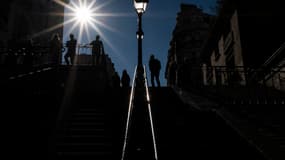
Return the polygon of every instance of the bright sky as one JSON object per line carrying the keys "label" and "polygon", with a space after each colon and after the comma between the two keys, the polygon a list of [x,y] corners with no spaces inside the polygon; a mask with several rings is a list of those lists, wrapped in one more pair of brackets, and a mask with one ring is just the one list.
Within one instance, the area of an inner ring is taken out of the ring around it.
{"label": "bright sky", "polygon": [[[87,0],[88,3],[94,1],[96,1],[92,8],[98,8],[93,12],[100,15],[95,16],[96,23],[93,22],[93,27],[87,24],[89,32],[85,29],[81,37],[79,32],[80,25],[77,25],[72,32],[81,43],[89,43],[94,40],[96,35],[99,34],[104,45],[105,51],[111,58],[115,66],[117,72],[121,75],[123,69],[127,69],[128,73],[132,78],[137,59],[137,41],[136,37],[137,25],[137,16],[133,4],[133,0]],[[166,85],[166,81],[164,78],[165,69],[170,39],[171,41],[172,33],[176,23],[176,16],[180,9],[180,3],[195,4],[209,13],[213,12],[213,7],[215,3],[215,0],[159,0],[150,0],[146,12],[142,18],[142,22],[144,34],[143,45],[143,64],[147,65],[150,56],[152,54],[161,61],[162,67],[160,75],[160,80],[162,85]],[[69,39],[70,29],[75,22],[69,24],[64,26],[64,37],[63,41],[65,42]],[[69,13],[71,9],[66,9],[64,13]],[[71,17],[69,16],[65,16],[65,22]],[[147,66],[148,79],[150,79],[149,71]],[[90,53],[90,51],[79,51],[85,53]],[[70,0],[76,3],[79,0]]]}

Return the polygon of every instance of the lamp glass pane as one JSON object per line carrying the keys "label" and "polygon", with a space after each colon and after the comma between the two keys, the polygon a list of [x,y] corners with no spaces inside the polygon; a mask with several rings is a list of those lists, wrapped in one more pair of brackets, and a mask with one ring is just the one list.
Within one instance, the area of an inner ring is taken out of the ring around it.
{"label": "lamp glass pane", "polygon": [[144,13],[146,9],[147,3],[145,2],[138,2],[134,1],[134,6],[136,9],[138,13]]}

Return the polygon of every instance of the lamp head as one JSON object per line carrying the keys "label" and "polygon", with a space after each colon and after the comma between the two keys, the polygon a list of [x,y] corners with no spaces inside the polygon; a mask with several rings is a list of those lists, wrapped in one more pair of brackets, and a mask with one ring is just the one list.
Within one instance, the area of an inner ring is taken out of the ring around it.
{"label": "lamp head", "polygon": [[138,14],[143,14],[146,10],[147,5],[149,1],[150,0],[134,0],[134,6]]}

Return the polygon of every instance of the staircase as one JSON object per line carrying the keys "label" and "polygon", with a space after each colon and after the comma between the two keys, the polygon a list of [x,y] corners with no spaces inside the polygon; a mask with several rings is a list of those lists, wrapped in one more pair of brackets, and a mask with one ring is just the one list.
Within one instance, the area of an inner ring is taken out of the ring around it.
{"label": "staircase", "polygon": [[122,91],[108,90],[108,92],[101,95],[97,95],[95,96],[89,93],[87,94],[82,93],[76,95],[73,99],[72,105],[74,108],[69,118],[65,123],[63,130],[59,131],[56,143],[56,159],[63,160],[69,159],[70,160],[83,160],[98,159],[103,160],[118,159],[120,156],[121,147],[124,124],[124,114],[127,107],[123,105],[128,103],[126,98]]}
{"label": "staircase", "polygon": [[[285,111],[284,106],[285,100],[285,96],[283,92],[269,88],[264,87],[248,86],[249,87],[215,88],[204,88],[199,90],[193,89],[186,91],[178,90],[179,95],[187,95],[186,101],[191,102],[190,105],[194,103],[199,108],[206,110],[212,109],[230,125],[249,141],[269,159],[276,160],[281,160],[285,159],[285,127],[284,123],[285,119],[284,117]],[[204,103],[209,101],[211,98],[211,103]]]}
{"label": "staircase", "polygon": [[285,154],[285,133],[284,120],[285,122],[284,113],[285,113],[284,104],[277,104],[273,105],[273,104],[268,105],[264,104],[245,104],[241,105],[236,105],[226,106],[226,109],[221,110],[221,114],[231,121],[233,125],[234,125],[245,135],[254,143],[269,157],[274,160],[283,160],[285,157],[284,152]]}
{"label": "staircase", "polygon": [[[56,66],[58,67],[36,68],[23,72],[19,74],[14,72],[1,79],[1,89],[0,93],[1,97],[2,116],[5,121],[3,127],[4,134],[1,140],[2,144],[6,146],[4,152],[9,159],[16,159],[20,154],[23,158],[32,159],[47,159],[52,160],[75,159],[79,160],[94,159],[119,159],[123,140],[123,128],[124,128],[129,98],[129,89],[114,89],[109,87],[110,80],[103,66]],[[3,73],[9,73],[10,69],[3,69]]]}
{"label": "staircase", "polygon": [[152,88],[151,91],[152,108],[157,138],[158,152],[160,159],[192,159],[199,160],[212,159],[229,160],[227,159],[236,160],[261,160],[265,159],[256,147],[249,142],[217,114],[211,111],[200,111],[189,105],[184,104],[177,95],[171,88]]}
{"label": "staircase", "polygon": [[[67,94],[63,103],[62,110],[59,115],[57,123],[58,125],[55,137],[54,147],[50,147],[54,154],[50,159],[65,160],[86,160],[97,159],[104,160],[119,159],[121,155],[121,151],[123,140],[123,130],[125,123],[129,97],[129,89],[121,89],[119,88],[115,89],[107,87],[103,85],[105,82],[101,83],[96,77],[97,72],[90,72],[90,69],[77,69],[73,83],[74,89]],[[95,77],[91,78],[93,74]]]}
{"label": "staircase", "polygon": [[[108,81],[101,69],[86,66],[71,68],[66,66],[58,68],[26,76],[8,83],[1,95],[8,104],[3,106],[8,128],[3,129],[7,143],[3,142],[12,152],[6,152],[10,158],[17,153],[28,159],[46,159],[46,133],[48,133],[49,146],[48,151],[48,159],[53,160],[113,160],[121,158],[125,125],[129,100],[130,89],[111,88],[106,85]],[[203,160],[207,159],[234,160],[261,160],[265,159],[256,147],[249,142],[217,114],[211,110],[203,111],[197,109],[191,105],[183,103],[176,93],[170,88],[150,88],[150,96],[157,147],[158,159],[188,159]],[[152,146],[152,136],[147,119],[148,111],[137,103],[134,112],[134,117],[130,131],[130,144],[128,150],[130,154],[127,158],[148,159],[153,155]],[[47,111],[48,120],[45,120]],[[53,129],[56,121],[57,127]]]}

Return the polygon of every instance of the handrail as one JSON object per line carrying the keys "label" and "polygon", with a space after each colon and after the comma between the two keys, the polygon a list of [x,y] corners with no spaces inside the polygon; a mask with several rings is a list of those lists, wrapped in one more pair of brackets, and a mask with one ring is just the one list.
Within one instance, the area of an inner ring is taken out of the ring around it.
{"label": "handrail", "polygon": [[[265,76],[264,80],[266,81],[275,76],[277,74],[275,73],[280,73],[281,70],[284,66],[285,68],[285,58],[284,56],[282,60],[282,56],[281,59],[279,59],[279,63],[277,63],[277,66],[272,68],[270,73]],[[281,57],[276,57],[284,52],[281,52],[285,50],[285,43],[283,43],[283,44],[270,58],[266,61],[264,65],[268,65],[270,62],[274,60],[275,57],[279,58]]]}
{"label": "handrail", "polygon": [[137,66],[135,68],[133,79],[131,91],[130,97],[128,110],[128,114],[127,119],[125,132],[124,137],[124,142],[122,152],[121,160],[124,160],[125,156],[126,149],[128,136],[129,132],[130,122],[131,116],[133,109],[134,92],[135,80],[136,78]]}
{"label": "handrail", "polygon": [[[127,144],[128,142],[129,131],[132,115],[134,104],[134,99],[135,95],[134,91],[137,74],[137,66],[136,66],[133,78],[132,86],[131,91],[129,103],[128,114],[127,119],[125,132],[124,137],[123,147],[122,151],[121,160],[125,160]],[[144,80],[144,84],[143,84],[145,88],[145,94],[147,104],[148,114],[150,120],[150,124],[151,128],[152,138],[154,153],[155,160],[158,160],[157,147],[155,135],[153,121],[151,109],[149,92],[148,87],[146,75],[146,71],[145,66],[143,67],[144,71],[143,76]]]}
{"label": "handrail", "polygon": [[275,58],[279,55],[283,53],[281,53],[285,48],[285,41],[274,53],[270,56],[262,66],[263,67],[265,67],[271,63],[274,59]]}
{"label": "handrail", "polygon": [[27,77],[33,75],[43,72],[44,72],[54,69],[51,67],[44,67],[46,68],[42,68],[35,70],[27,71],[24,73],[19,73],[16,75],[7,77],[8,79],[6,80],[15,80],[21,78]]}
{"label": "handrail", "polygon": [[146,96],[147,100],[148,110],[150,121],[152,136],[153,145],[155,160],[158,160],[157,148],[155,135],[153,121],[152,115],[150,102],[150,98],[149,93],[147,80],[146,75],[146,70],[144,65],[144,77],[146,92]]}

